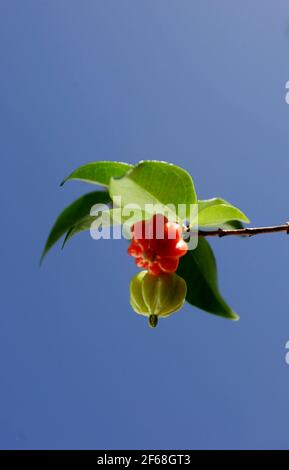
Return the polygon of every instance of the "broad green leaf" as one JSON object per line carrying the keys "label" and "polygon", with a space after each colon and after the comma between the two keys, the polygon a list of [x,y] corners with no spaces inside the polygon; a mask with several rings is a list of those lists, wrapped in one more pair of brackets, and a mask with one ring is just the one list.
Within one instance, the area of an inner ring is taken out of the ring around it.
{"label": "broad green leaf", "polygon": [[[199,211],[204,209],[205,208],[219,204],[224,204],[232,206],[231,205],[231,204],[225,200],[221,198],[210,198],[212,199],[204,200],[200,200],[198,201]],[[218,227],[226,229],[239,229],[244,228],[244,227],[243,223],[237,220],[229,220],[226,222],[218,225]]]}
{"label": "broad green leaf", "polygon": [[110,181],[109,190],[111,197],[116,196],[121,196],[121,206],[129,204],[138,204],[143,210],[147,204],[163,207],[167,205],[174,205],[176,210],[167,211],[172,215],[181,215],[178,209],[178,204],[187,205],[184,216],[190,218],[190,204],[196,204],[196,195],[193,182],[191,176],[183,169],[175,165],[164,162],[154,161],[142,161],[122,178],[112,178]]}
{"label": "broad green leaf", "polygon": [[203,227],[210,226],[220,226],[232,221],[237,221],[247,223],[250,221],[242,211],[221,198],[215,198],[207,200],[202,200],[198,201],[198,224]]}
{"label": "broad green leaf", "polygon": [[210,313],[230,319],[235,320],[239,318],[226,303],[219,292],[218,287],[216,261],[212,250],[209,244],[205,239],[200,237],[198,241],[198,245],[196,249],[190,251],[181,259],[177,273],[184,278],[187,284],[187,293],[186,300],[191,304]]}
{"label": "broad green leaf", "polygon": [[108,186],[111,177],[120,177],[124,175],[124,174],[134,166],[123,162],[104,161],[97,162],[92,162],[82,166],[73,171],[70,175],[63,180],[61,184],[62,185],[69,180],[78,180],[97,185]]}
{"label": "broad green leaf", "polygon": [[76,224],[86,216],[90,213],[91,207],[95,204],[109,204],[111,201],[110,197],[107,191],[96,191],[94,192],[88,193],[82,196],[76,200],[61,212],[61,213],[56,220],[54,225],[52,228],[45,245],[41,258],[41,263],[49,250],[70,228]]}

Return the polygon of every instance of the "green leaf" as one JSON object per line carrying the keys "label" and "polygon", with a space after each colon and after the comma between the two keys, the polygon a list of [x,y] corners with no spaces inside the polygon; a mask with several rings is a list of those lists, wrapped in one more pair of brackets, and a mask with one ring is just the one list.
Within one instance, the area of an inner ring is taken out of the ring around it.
{"label": "green leaf", "polygon": [[209,226],[213,227],[216,226],[220,226],[227,223],[231,221],[237,221],[247,223],[250,221],[245,214],[239,209],[229,203],[223,199],[219,198],[214,198],[207,200],[202,200],[198,201],[198,225],[204,227]]}
{"label": "green leaf", "polygon": [[[204,200],[200,200],[198,201],[199,211],[204,209],[205,208],[219,204],[224,204],[232,206],[231,205],[231,204],[221,198],[211,198],[213,199]],[[243,223],[237,220],[229,220],[226,222],[218,225],[219,228],[230,229],[240,229],[244,228],[244,227]]]}
{"label": "green leaf", "polygon": [[111,202],[111,200],[108,191],[96,191],[85,194],[76,200],[61,212],[54,224],[46,242],[41,258],[40,262],[42,262],[45,256],[50,249],[71,227],[80,222],[83,218],[89,214],[92,206],[97,203],[102,204],[107,204]]}
{"label": "green leaf", "polygon": [[123,162],[106,161],[101,161],[97,162],[92,162],[82,166],[73,171],[71,174],[62,181],[61,186],[68,180],[79,180],[85,182],[104,186],[108,186],[111,177],[120,177],[124,175],[124,174],[134,166]]}
{"label": "green leaf", "polygon": [[129,204],[135,204],[139,205],[141,209],[145,209],[146,204],[158,205],[162,207],[172,204],[176,206],[176,210],[168,212],[173,215],[180,215],[177,206],[179,204],[186,205],[185,217],[189,218],[190,214],[190,204],[196,204],[196,195],[193,182],[191,176],[183,169],[175,165],[164,162],[154,161],[142,161],[123,177],[117,179],[113,177],[110,181],[109,190],[111,197],[116,196],[121,196],[121,206]]}
{"label": "green leaf", "polygon": [[180,263],[177,272],[180,276],[184,278],[187,284],[187,293],[186,300],[191,304],[210,313],[230,319],[235,320],[239,318],[226,303],[219,292],[218,287],[216,261],[212,250],[209,244],[205,239],[200,237],[198,241],[198,245],[196,249],[188,251],[186,255],[180,259]]}

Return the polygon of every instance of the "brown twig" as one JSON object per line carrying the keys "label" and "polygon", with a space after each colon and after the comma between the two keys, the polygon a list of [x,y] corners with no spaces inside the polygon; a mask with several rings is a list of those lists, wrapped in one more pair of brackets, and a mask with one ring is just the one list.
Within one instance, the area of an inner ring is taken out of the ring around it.
{"label": "brown twig", "polygon": [[240,236],[245,236],[250,237],[255,235],[262,234],[280,232],[285,232],[289,235],[289,222],[286,222],[286,224],[276,226],[262,227],[253,228],[231,229],[222,229],[220,228],[216,230],[207,231],[203,230],[198,230],[198,235],[204,237],[211,237],[216,236],[221,237],[233,235]]}

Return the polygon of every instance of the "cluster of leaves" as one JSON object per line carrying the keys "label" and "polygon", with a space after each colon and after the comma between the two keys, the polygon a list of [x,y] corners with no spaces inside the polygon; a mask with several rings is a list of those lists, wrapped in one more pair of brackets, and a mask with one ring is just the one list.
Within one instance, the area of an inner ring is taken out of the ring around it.
{"label": "cluster of leaves", "polygon": [[[70,180],[78,180],[103,187],[107,189],[87,193],[80,197],[65,209],[58,217],[48,237],[42,256],[41,261],[51,247],[64,235],[64,243],[75,234],[84,230],[89,230],[95,218],[90,215],[92,206],[96,204],[109,204],[114,196],[121,196],[121,205],[136,204],[142,208],[148,204],[157,204],[161,206],[173,203],[177,209],[179,204],[198,204],[198,223],[201,228],[226,227],[238,228],[249,221],[244,213],[220,197],[206,200],[198,200],[192,178],[185,170],[175,165],[159,161],[143,161],[134,166],[123,162],[100,161],[87,164],[78,168],[63,181],[61,185]],[[238,317],[227,304],[218,290],[217,271],[215,259],[212,249],[206,239],[200,237],[197,248],[190,251],[182,258],[177,272],[187,282],[187,302],[208,312],[227,318],[236,320]],[[115,209],[109,209],[108,224],[123,223],[114,213]]]}

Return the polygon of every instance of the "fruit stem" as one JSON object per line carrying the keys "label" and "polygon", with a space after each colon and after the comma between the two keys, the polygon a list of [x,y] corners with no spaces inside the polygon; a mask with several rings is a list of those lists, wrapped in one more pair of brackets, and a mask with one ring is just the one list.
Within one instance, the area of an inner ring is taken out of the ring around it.
{"label": "fruit stem", "polygon": [[148,321],[151,328],[155,328],[157,326],[158,322],[158,316],[154,314],[151,314],[149,317]]}

